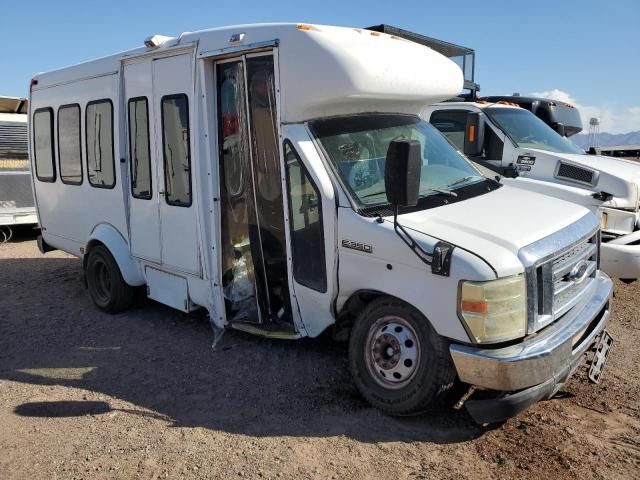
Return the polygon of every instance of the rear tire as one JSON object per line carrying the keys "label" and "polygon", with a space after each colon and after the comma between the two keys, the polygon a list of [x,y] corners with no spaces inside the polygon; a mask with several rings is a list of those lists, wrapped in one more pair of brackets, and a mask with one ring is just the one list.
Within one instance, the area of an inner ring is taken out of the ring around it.
{"label": "rear tire", "polygon": [[89,253],[85,271],[89,292],[94,303],[99,309],[111,314],[119,313],[129,308],[133,302],[135,290],[124,281],[119,268],[115,260],[107,248],[102,245],[97,245],[91,249]]}
{"label": "rear tire", "polygon": [[457,375],[449,353],[447,342],[435,332],[429,323],[417,310],[398,300],[383,297],[368,304],[358,317],[351,332],[349,347],[349,361],[354,382],[365,399],[374,406],[389,414],[402,416],[423,413],[450,401]]}

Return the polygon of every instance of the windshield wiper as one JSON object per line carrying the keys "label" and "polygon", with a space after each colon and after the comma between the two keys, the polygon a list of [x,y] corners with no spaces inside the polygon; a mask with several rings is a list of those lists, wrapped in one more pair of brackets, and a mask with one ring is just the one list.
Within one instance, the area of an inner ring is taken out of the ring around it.
{"label": "windshield wiper", "polygon": [[368,194],[361,196],[357,196],[361,199],[368,198],[381,195],[387,193],[384,191],[379,191],[381,192],[376,192]]}
{"label": "windshield wiper", "polygon": [[448,185],[448,189],[449,188],[465,183],[470,180],[476,178],[484,178],[478,175],[469,175],[471,176],[466,176]]}
{"label": "windshield wiper", "polygon": [[433,192],[453,197],[458,197],[457,193],[451,190],[442,188],[433,188],[428,190],[429,192]]}

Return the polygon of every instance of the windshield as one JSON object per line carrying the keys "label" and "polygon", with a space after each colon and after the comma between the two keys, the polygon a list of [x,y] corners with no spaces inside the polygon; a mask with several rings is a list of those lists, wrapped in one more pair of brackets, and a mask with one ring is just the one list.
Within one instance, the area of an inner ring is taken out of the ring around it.
{"label": "windshield", "polygon": [[417,117],[405,115],[370,114],[346,117],[341,117],[313,121],[310,126],[313,132],[330,158],[342,180],[362,207],[387,203],[384,177],[386,156],[389,143],[393,140],[404,139],[417,140],[421,143],[422,161],[419,195],[421,197],[453,191],[464,186],[484,181],[485,177],[463,157],[456,150],[436,129]]}
{"label": "windshield", "polygon": [[536,116],[527,110],[520,108],[492,108],[485,109],[485,113],[521,148],[532,148],[559,153],[564,153],[583,154],[584,152],[577,148],[569,141],[557,133]]}

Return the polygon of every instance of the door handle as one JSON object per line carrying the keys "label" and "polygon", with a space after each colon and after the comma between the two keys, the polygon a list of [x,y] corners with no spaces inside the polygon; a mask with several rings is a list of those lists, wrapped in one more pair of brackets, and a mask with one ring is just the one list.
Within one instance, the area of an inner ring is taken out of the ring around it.
{"label": "door handle", "polygon": [[161,190],[159,190],[158,193],[159,195],[163,196],[165,195],[165,191]]}

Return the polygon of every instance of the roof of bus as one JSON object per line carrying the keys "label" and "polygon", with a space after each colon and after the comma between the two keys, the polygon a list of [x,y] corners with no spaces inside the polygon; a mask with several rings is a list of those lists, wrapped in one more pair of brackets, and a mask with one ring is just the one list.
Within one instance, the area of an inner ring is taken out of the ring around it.
{"label": "roof of bus", "polygon": [[368,111],[391,111],[417,113],[426,105],[459,94],[462,89],[462,72],[455,63],[429,48],[388,34],[355,28],[293,23],[279,23],[230,26],[182,34],[167,40],[159,47],[154,49],[144,46],[47,73],[37,74],[34,78],[38,83],[31,88],[37,90],[86,78],[117,73],[123,60],[146,54],[159,54],[168,50],[192,45],[197,48],[197,58],[208,58],[263,44],[277,44],[281,93],[281,116],[284,121],[298,121],[321,116]]}

